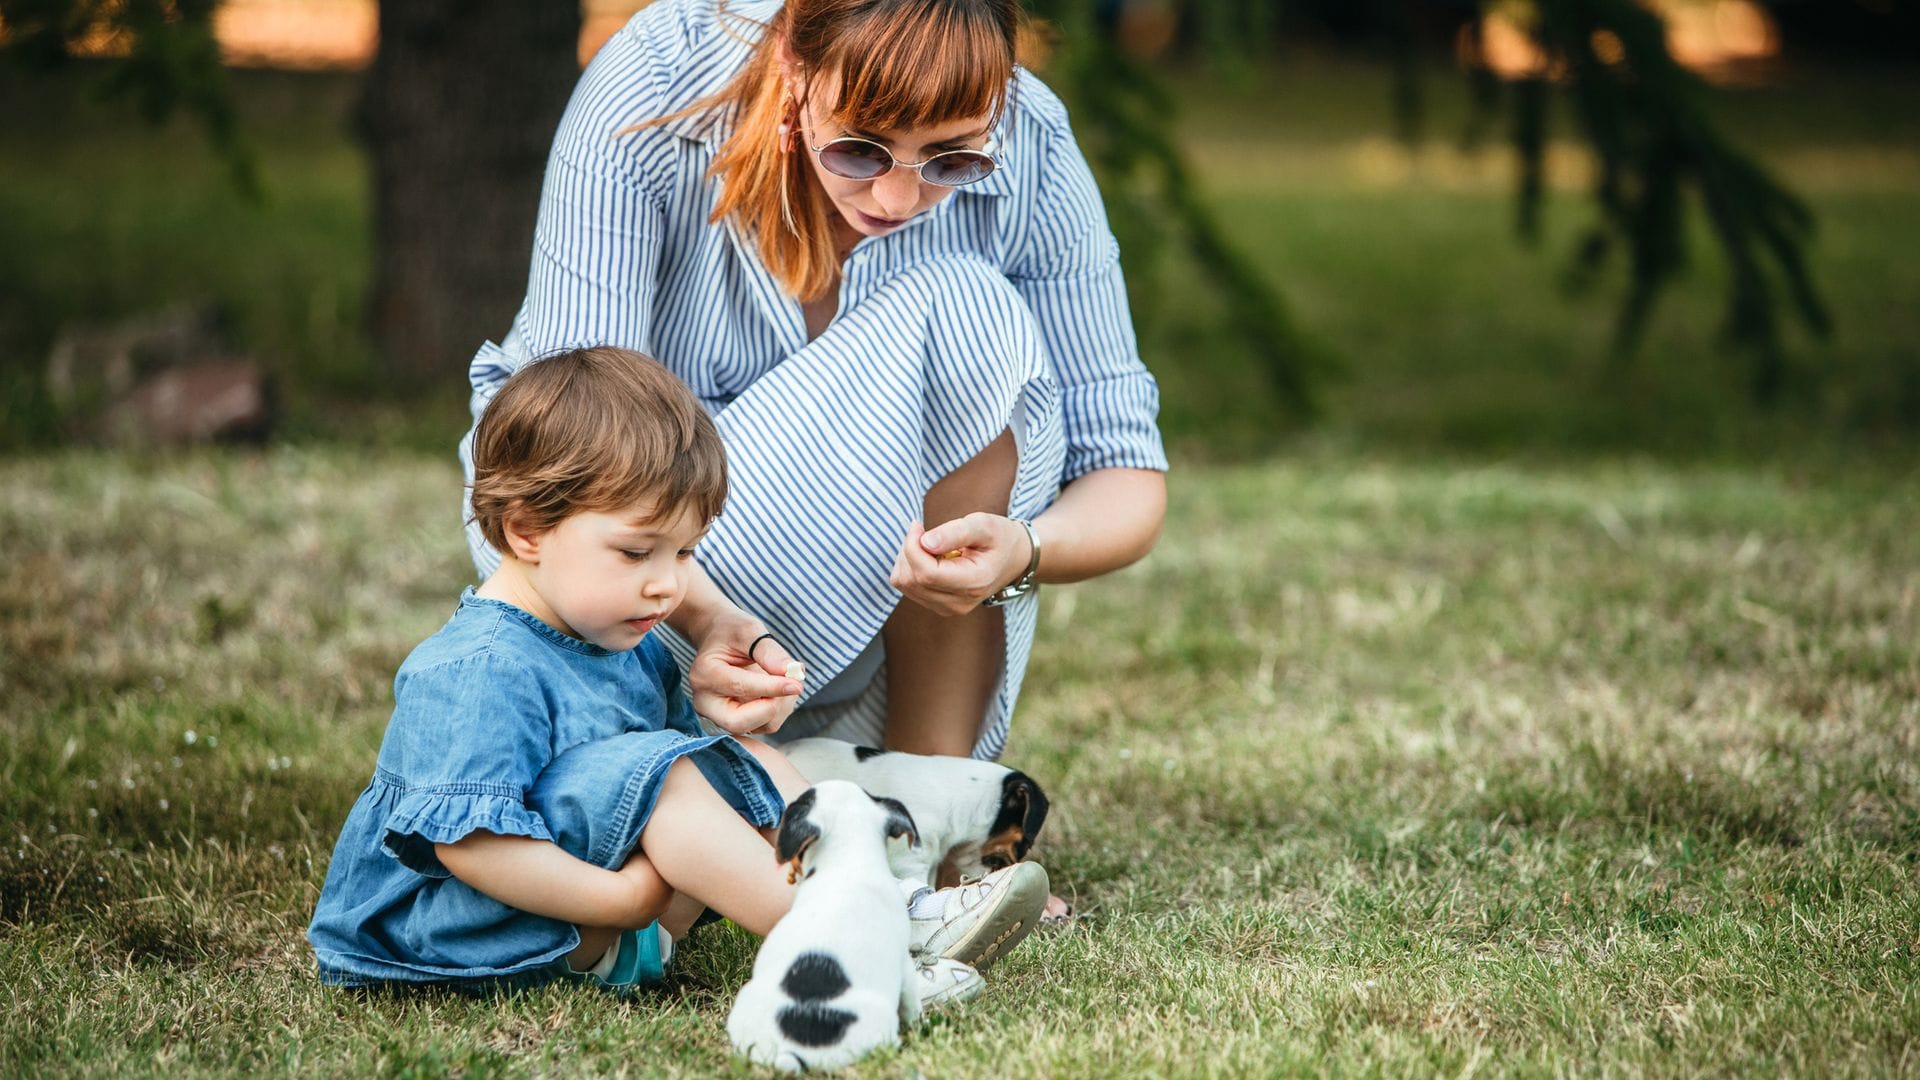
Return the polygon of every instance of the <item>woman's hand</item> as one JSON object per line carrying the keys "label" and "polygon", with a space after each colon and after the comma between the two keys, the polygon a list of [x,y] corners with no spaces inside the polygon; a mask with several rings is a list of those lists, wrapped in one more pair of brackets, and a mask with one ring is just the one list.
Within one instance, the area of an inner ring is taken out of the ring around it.
{"label": "woman's hand", "polygon": [[984,598],[1021,577],[1032,559],[1031,541],[1025,529],[1007,516],[976,511],[927,531],[919,521],[912,522],[890,576],[890,583],[908,598],[939,614],[962,615],[977,608]]}
{"label": "woman's hand", "polygon": [[804,665],[793,659],[774,637],[754,643],[767,632],[759,620],[740,614],[711,621],[706,635],[696,644],[697,652],[687,675],[694,711],[733,735],[768,734],[777,731],[796,708],[804,677]]}

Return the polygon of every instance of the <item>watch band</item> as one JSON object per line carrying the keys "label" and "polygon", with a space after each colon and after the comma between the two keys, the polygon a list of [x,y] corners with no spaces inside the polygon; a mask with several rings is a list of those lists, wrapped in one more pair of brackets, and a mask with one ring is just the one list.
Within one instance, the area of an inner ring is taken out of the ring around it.
{"label": "watch band", "polygon": [[1035,579],[1041,558],[1041,546],[1037,531],[1031,521],[1010,516],[1009,519],[1022,526],[1026,532],[1030,541],[1031,555],[1027,568],[1020,577],[1008,585],[986,596],[981,602],[982,606],[995,607],[1001,606],[1037,590],[1038,584]]}

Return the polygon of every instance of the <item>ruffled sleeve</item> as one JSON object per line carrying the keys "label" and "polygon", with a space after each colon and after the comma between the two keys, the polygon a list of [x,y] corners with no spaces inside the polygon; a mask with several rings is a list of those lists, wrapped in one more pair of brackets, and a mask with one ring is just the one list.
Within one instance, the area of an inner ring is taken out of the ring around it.
{"label": "ruffled sleeve", "polygon": [[476,832],[552,840],[547,824],[526,802],[533,782],[552,756],[552,710],[541,681],[525,664],[491,649],[436,663],[403,665],[395,686],[395,709],[382,746],[375,782],[386,790],[375,815],[380,847],[413,871],[442,878],[449,873],[434,854],[434,845],[454,843]]}
{"label": "ruffled sleeve", "polygon": [[554,839],[543,817],[529,808],[520,793],[479,784],[457,784],[411,789],[401,794],[382,824],[381,847],[409,869],[431,878],[451,875],[435,854],[434,845],[455,843],[476,832],[549,841]]}

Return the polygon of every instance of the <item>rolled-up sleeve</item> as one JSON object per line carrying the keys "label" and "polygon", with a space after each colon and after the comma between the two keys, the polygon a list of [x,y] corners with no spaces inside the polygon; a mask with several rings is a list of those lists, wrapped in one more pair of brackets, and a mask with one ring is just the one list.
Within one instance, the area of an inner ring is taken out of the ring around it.
{"label": "rolled-up sleeve", "polygon": [[1009,275],[1033,312],[1060,381],[1064,430],[1068,442],[1063,482],[1100,468],[1166,469],[1167,462],[1156,421],[1159,401],[1157,383],[1141,361],[1132,323],[1119,256],[1094,179],[1062,116],[1034,167],[1041,170],[1038,205],[1030,212],[1023,244],[1008,265]]}

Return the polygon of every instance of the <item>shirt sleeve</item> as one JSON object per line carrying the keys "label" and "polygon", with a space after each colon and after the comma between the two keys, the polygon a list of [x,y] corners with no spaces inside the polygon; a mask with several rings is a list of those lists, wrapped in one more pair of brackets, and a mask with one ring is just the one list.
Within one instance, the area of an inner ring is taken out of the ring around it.
{"label": "shirt sleeve", "polygon": [[381,846],[404,865],[429,877],[449,876],[434,852],[434,845],[454,843],[476,832],[552,841],[547,823],[528,804],[528,795],[539,772],[551,756],[552,726],[540,685],[525,667],[503,656],[480,654],[402,674],[396,682],[395,708],[381,752],[380,768],[400,792],[382,819]]}
{"label": "shirt sleeve", "polygon": [[[1056,118],[1048,118],[1037,159],[1027,167],[1039,170],[1038,198],[1027,216],[1024,239],[1008,267],[1010,278],[1034,314],[1060,382],[1067,451],[1063,483],[1096,469],[1116,467],[1166,470],[1167,462],[1157,424],[1158,387],[1139,356],[1117,249],[1095,181],[1055,101]],[[1036,92],[1031,80],[1019,92]]]}

